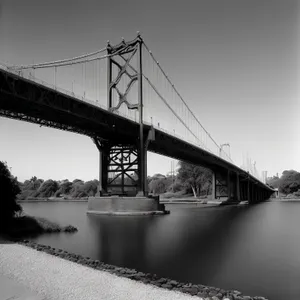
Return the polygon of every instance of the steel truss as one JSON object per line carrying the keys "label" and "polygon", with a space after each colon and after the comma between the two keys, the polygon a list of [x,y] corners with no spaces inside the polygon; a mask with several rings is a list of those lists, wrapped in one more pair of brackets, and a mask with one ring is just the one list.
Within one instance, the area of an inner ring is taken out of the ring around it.
{"label": "steel truss", "polygon": [[118,145],[110,148],[108,160],[109,160],[108,167],[108,177],[107,188],[108,192],[111,191],[121,192],[123,194],[127,194],[124,192],[132,192],[136,193],[138,185],[138,155],[136,147],[129,145]]}
{"label": "steel truss", "polygon": [[216,178],[216,198],[224,197],[228,197],[228,187],[227,180],[225,179]]}
{"label": "steel truss", "polygon": [[109,194],[128,195],[136,195],[138,191],[139,181],[139,159],[140,157],[136,145],[113,144],[108,141],[101,140],[94,138],[93,140],[97,147],[100,153],[100,194],[103,195]]}
{"label": "steel truss", "polygon": [[81,130],[80,128],[68,125],[63,124],[61,123],[43,119],[23,114],[24,113],[10,111],[6,110],[0,109],[0,116],[6,117],[7,118],[14,119],[31,123],[37,124],[41,126],[49,127],[72,132],[89,136],[93,136],[95,134],[94,133],[87,130]]}

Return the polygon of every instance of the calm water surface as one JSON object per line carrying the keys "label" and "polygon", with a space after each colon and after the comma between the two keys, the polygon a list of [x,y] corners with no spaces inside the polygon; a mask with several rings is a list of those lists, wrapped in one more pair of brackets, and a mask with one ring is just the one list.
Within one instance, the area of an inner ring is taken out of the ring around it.
{"label": "calm water surface", "polygon": [[228,289],[236,289],[250,295],[261,295],[273,300],[300,300],[300,202],[272,202],[264,203],[254,206],[240,206],[205,208],[177,205],[167,206],[171,211],[171,215],[157,216],[124,217],[118,216],[98,216],[86,214],[87,203],[65,202],[67,203],[23,203],[23,209],[29,214],[46,218],[64,225],[70,224],[77,227],[79,231],[74,234],[48,234],[32,239],[38,242],[103,261],[110,264],[132,268],[185,282],[198,283]]}

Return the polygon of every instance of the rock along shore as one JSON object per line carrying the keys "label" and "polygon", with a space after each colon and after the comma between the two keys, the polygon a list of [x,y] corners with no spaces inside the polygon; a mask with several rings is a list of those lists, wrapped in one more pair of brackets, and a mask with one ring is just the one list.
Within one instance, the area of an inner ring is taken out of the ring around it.
{"label": "rock along shore", "polygon": [[111,265],[86,257],[68,252],[63,250],[50,247],[50,246],[38,244],[34,242],[26,240],[17,240],[17,243],[34,249],[38,251],[42,251],[55,256],[74,262],[87,267],[111,273],[120,277],[123,277],[146,284],[150,284],[164,289],[181,292],[193,296],[197,296],[205,300],[267,300],[266,298],[258,296],[252,297],[244,295],[240,292],[235,290],[228,290],[196,284],[179,282],[168,278],[161,278],[154,274],[140,272],[134,269],[123,268]]}

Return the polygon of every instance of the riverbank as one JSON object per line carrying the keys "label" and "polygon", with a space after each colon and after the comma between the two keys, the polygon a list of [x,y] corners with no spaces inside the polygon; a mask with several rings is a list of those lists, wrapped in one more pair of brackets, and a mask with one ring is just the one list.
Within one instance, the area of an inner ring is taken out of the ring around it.
{"label": "riverbank", "polygon": [[161,289],[125,278],[121,278],[115,275],[83,266],[67,260],[17,244],[2,244],[0,247],[0,274],[7,277],[37,294],[44,299],[55,300],[84,300],[82,299],[97,300],[101,299],[110,300],[130,300],[147,299],[167,300],[171,299],[184,300],[189,300],[193,299],[192,297],[181,293]]}
{"label": "riverbank", "polygon": [[[160,203],[189,203],[210,204],[217,204],[215,205],[222,203],[222,201],[218,200],[198,199],[199,198],[189,197],[183,197],[181,198],[160,198]],[[53,199],[47,198],[35,198],[30,199],[22,200],[17,200],[17,203],[22,204],[22,203],[47,202],[88,202],[88,198],[72,199],[65,199],[57,198]]]}
{"label": "riverbank", "polygon": [[[109,265],[102,262],[64,251],[60,249],[56,249],[49,246],[42,245],[32,242],[19,240],[18,245],[0,245],[0,255],[4,258],[8,255],[3,246],[7,246],[6,251],[11,246],[11,249],[19,254],[23,257],[32,257],[35,261],[37,273],[40,269],[44,272],[43,268],[39,264],[39,259],[49,261],[47,265],[51,265],[55,269],[56,264],[58,267],[65,265],[66,271],[58,270],[59,274],[64,273],[70,273],[72,277],[77,277],[87,270],[78,268],[78,266],[91,269],[95,272],[90,280],[97,283],[98,277],[101,282],[101,277],[114,276],[110,278],[109,287],[113,286],[117,282],[113,279],[119,278],[121,286],[130,280],[130,287],[133,283],[142,284],[135,287],[142,290],[134,292],[141,293],[145,288],[145,284],[149,289],[149,294],[157,290],[157,295],[146,299],[166,299],[161,297],[166,290],[176,294],[169,294],[168,299],[190,299],[188,298],[180,298],[187,294],[190,296],[197,296],[201,299],[214,300],[228,299],[233,300],[263,300],[263,297],[252,297],[243,295],[237,291],[228,291],[221,289],[198,284],[182,283],[166,278],[160,278],[154,274],[144,273],[135,270]],[[141,299],[139,298],[128,298],[127,295],[132,292],[129,286],[126,290],[126,297],[122,294],[113,299]],[[82,298],[75,297],[71,299],[93,299],[88,294]],[[47,270],[50,278],[43,278],[47,282],[51,281],[51,270]],[[23,265],[21,269],[25,271],[18,271],[19,276],[22,272],[26,273],[26,266]],[[104,293],[100,292],[97,299],[103,295],[103,299],[107,299]],[[19,262],[19,258],[14,259],[12,257],[10,261],[17,261],[22,265],[22,260]],[[71,272],[74,268],[69,262],[76,263],[77,267]],[[64,261],[59,260],[55,260],[57,256]],[[0,272],[3,267],[0,261]],[[60,298],[61,296],[55,299],[70,299],[68,298]],[[69,286],[69,281],[63,283]],[[84,278],[78,280],[82,283]],[[89,281],[86,286],[91,286]],[[22,277],[28,275],[23,273]],[[23,256],[20,254],[23,250]],[[80,272],[76,275],[74,272]],[[26,281],[26,284],[30,283]]]}
{"label": "riverbank", "polygon": [[43,202],[88,202],[88,198],[72,199],[65,199],[57,198],[53,199],[45,198],[32,198],[30,199],[21,200],[17,200],[17,203],[21,204],[24,203]]}
{"label": "riverbank", "polygon": [[38,217],[34,217],[26,215],[15,217],[0,224],[0,233],[4,234],[11,237],[21,237],[33,235],[37,234],[48,233],[69,232],[69,233],[77,231],[77,228],[71,225],[64,226],[60,226],[59,224],[52,222],[44,218]]}

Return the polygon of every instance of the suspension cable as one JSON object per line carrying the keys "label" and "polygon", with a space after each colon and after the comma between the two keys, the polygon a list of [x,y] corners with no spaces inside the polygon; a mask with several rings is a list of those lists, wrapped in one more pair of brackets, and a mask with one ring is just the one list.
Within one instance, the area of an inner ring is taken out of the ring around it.
{"label": "suspension cable", "polygon": [[220,148],[220,147],[216,142],[211,136],[208,132],[199,121],[189,107],[183,98],[175,87],[174,85],[164,71],[158,62],[155,58],[151,51],[144,42],[143,44],[145,48],[153,59],[165,77],[171,85],[176,93],[180,98],[189,111],[195,119],[197,123],[198,123],[211,139],[218,148]]}
{"label": "suspension cable", "polygon": [[[164,97],[162,96],[149,79],[150,78],[146,77],[143,73],[143,76],[149,84],[151,87],[161,99],[165,104],[172,112],[178,119],[186,128],[196,139],[197,140],[201,142],[199,139],[191,130],[185,123],[181,118],[173,109],[168,103]],[[201,144],[203,144],[202,142]]]}
{"label": "suspension cable", "polygon": [[19,66],[7,67],[10,69],[16,70],[33,69],[39,69],[46,68],[57,67],[68,66],[78,64],[89,62],[97,60],[101,60],[111,56],[112,55],[105,55],[103,56],[94,58],[83,60],[62,63],[50,65],[31,65]]}
{"label": "suspension cable", "polygon": [[37,68],[41,66],[47,65],[54,65],[63,63],[77,60],[91,56],[93,56],[103,52],[107,49],[105,48],[103,48],[97,51],[79,56],[71,58],[69,58],[61,60],[46,62],[41,63],[37,64],[28,65],[24,66],[13,66],[10,68],[20,69]]}
{"label": "suspension cable", "polygon": [[[55,64],[51,64],[49,65],[45,63],[37,64],[33,65],[15,66],[6,67],[9,69],[16,70],[33,69],[37,69],[54,67],[56,66],[57,67],[68,66],[83,63],[89,62],[97,60],[101,60],[118,55],[121,51],[122,53],[122,49],[119,49],[121,50],[114,52],[116,53],[104,55],[99,57],[87,59],[85,60],[72,61],[68,62],[66,59],[66,62],[59,63]],[[103,49],[100,50],[103,52]]]}
{"label": "suspension cable", "polygon": [[[168,103],[164,97],[162,96],[151,82],[148,77],[146,77],[143,73],[142,76],[146,79],[150,86],[156,93],[167,106],[172,112],[176,117],[192,135],[206,148],[207,148],[204,144],[191,130],[172,108]],[[195,118],[197,122],[201,127],[207,134],[211,139],[220,151],[221,148],[220,147],[214,140],[201,124],[197,119],[193,113],[192,114],[194,118]],[[177,95],[179,94],[175,88],[163,71],[160,66],[159,66],[162,71],[168,80],[171,84]],[[179,95],[181,100],[183,101],[187,109],[191,112],[188,106],[181,96]],[[134,67],[129,64],[129,66],[134,72],[138,73],[136,69]],[[225,153],[225,154],[230,160],[232,163],[232,159]],[[152,55],[152,57],[156,63],[156,61],[155,60]],[[122,59],[125,60],[125,59],[121,56]],[[147,51],[149,52],[148,48]],[[151,50],[150,53],[151,55]]]}

